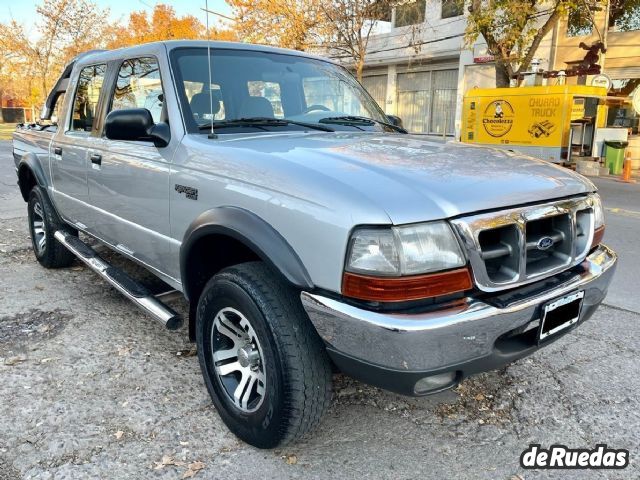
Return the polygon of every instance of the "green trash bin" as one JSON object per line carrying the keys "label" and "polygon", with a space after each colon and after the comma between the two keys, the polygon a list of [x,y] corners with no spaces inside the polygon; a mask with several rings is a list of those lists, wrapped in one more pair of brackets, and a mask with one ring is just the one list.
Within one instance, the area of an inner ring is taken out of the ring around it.
{"label": "green trash bin", "polygon": [[606,151],[605,155],[606,159],[605,164],[608,169],[609,167],[610,174],[615,175],[619,175],[623,172],[623,167],[626,147],[628,146],[628,142],[618,141],[604,141]]}

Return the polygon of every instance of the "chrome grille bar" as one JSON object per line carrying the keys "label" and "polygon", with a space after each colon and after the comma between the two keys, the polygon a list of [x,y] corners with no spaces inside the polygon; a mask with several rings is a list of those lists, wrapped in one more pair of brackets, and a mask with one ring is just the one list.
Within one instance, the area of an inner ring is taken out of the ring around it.
{"label": "chrome grille bar", "polygon": [[522,285],[556,274],[579,263],[586,257],[593,238],[594,222],[592,197],[581,197],[486,213],[455,219],[451,221],[467,253],[478,288],[485,291],[497,291]]}

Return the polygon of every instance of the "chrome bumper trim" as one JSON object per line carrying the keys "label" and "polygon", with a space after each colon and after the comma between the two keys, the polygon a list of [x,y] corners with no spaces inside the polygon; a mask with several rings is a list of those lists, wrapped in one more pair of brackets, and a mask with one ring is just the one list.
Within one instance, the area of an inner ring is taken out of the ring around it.
{"label": "chrome bumper trim", "polygon": [[502,309],[473,298],[444,305],[438,310],[415,314],[395,314],[369,311],[323,296],[302,291],[301,298],[304,307],[319,334],[331,349],[370,363],[390,368],[410,370],[434,370],[490,355],[497,338],[538,318],[539,308],[541,304],[575,290],[584,290],[583,316],[603,301],[615,270],[617,254],[602,244],[582,262],[584,270],[551,290],[510,304]]}

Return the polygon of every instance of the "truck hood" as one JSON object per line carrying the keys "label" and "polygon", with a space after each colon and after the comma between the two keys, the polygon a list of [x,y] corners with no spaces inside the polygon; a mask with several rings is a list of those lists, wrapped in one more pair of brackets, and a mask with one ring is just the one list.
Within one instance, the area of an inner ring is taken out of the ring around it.
{"label": "truck hood", "polygon": [[[264,168],[268,165],[278,170],[280,179],[288,171],[291,175],[289,186],[295,185],[313,189],[316,201],[319,194],[325,197],[323,203],[329,205],[346,190],[383,210],[394,224],[400,224],[454,217],[475,212],[549,200],[596,191],[595,186],[585,178],[571,171],[544,161],[506,151],[462,144],[456,142],[440,143],[418,135],[381,134],[340,132],[335,134],[317,133],[306,133],[242,136],[231,135],[217,144],[227,150],[221,155],[233,155],[229,147],[251,157]],[[281,185],[285,192],[288,185]]]}

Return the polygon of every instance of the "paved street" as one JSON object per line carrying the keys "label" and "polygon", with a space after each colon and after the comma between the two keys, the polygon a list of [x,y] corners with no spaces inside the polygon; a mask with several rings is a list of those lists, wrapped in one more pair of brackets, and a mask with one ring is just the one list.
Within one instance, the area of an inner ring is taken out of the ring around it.
{"label": "paved street", "polygon": [[[480,375],[464,382],[458,389],[423,399],[399,397],[337,375],[333,406],[318,431],[300,443],[274,451],[261,451],[245,445],[228,432],[212,405],[202,381],[197,359],[184,331],[166,332],[80,264],[64,270],[43,270],[32,257],[25,219],[26,208],[17,191],[9,142],[0,142],[0,480],[22,478],[45,479],[129,478],[178,479],[190,471],[187,464],[205,463],[194,478],[211,479],[261,478],[460,479],[640,479],[640,411],[638,361],[640,350],[640,259],[640,186],[596,179],[607,208],[606,242],[619,251],[621,262],[605,305],[588,322],[551,346],[500,371]],[[592,448],[599,443],[631,450],[631,466],[623,471],[524,471],[519,465],[520,453],[531,443],[562,444],[575,448]],[[183,312],[186,306],[180,300],[172,305]]]}

